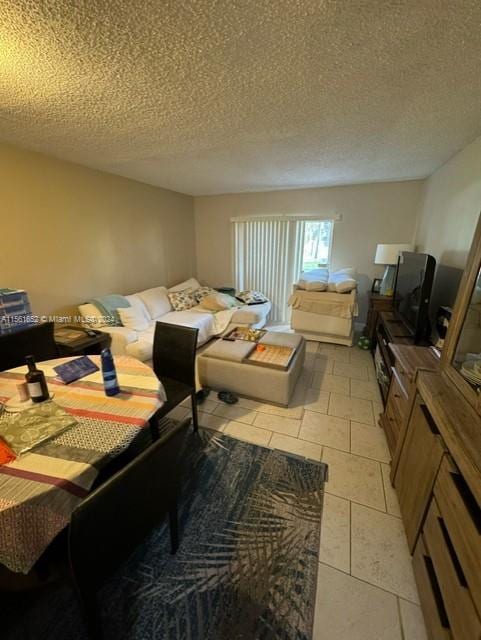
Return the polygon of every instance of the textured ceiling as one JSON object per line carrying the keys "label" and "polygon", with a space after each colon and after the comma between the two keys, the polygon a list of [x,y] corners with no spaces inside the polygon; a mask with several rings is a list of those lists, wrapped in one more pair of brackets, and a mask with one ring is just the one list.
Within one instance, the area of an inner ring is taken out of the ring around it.
{"label": "textured ceiling", "polygon": [[59,0],[0,0],[0,140],[192,195],[425,177],[481,133],[481,1],[475,0]]}

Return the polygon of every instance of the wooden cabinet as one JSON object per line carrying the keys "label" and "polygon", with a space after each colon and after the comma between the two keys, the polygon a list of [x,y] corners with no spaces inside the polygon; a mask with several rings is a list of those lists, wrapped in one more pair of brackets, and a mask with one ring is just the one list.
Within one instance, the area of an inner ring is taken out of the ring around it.
{"label": "wooden cabinet", "polygon": [[409,547],[412,553],[421,528],[421,524],[428,507],[431,497],[435,480],[445,451],[445,447],[428,409],[419,396],[417,396],[394,480],[394,485],[397,491]]}
{"label": "wooden cabinet", "polygon": [[386,296],[370,292],[369,297],[369,302],[366,326],[364,333],[369,339],[371,344],[371,349],[374,349],[375,345],[375,340],[376,328],[378,320],[378,316],[380,312],[392,310],[393,304],[393,296]]}
{"label": "wooden cabinet", "polygon": [[393,479],[398,462],[400,447],[404,439],[408,421],[414,399],[416,374],[419,369],[436,370],[439,364],[439,360],[433,350],[429,348],[410,345],[392,344],[388,346],[393,364],[390,384],[386,402],[385,411],[381,416],[380,421],[385,432],[393,462],[392,467],[392,477]]}

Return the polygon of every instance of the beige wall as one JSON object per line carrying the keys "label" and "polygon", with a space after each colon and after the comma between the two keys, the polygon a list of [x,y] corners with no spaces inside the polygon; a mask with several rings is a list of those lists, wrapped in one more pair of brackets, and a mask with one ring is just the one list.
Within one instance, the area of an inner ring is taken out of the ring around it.
{"label": "beige wall", "polygon": [[161,284],[172,284],[193,274],[195,269],[193,199],[186,196],[9,146],[0,145],[1,220],[0,287],[24,288],[29,292],[33,313],[42,314],[73,311],[73,306],[93,296],[108,293],[128,293]]}
{"label": "beige wall", "polygon": [[472,239],[475,227],[481,208],[481,138],[478,138],[450,160],[425,181],[424,192],[416,236],[416,245],[419,250],[434,255],[439,263],[452,267],[463,268]]}
{"label": "beige wall", "polygon": [[327,215],[333,213],[342,214],[342,221],[335,225],[332,253],[332,269],[353,265],[358,269],[360,284],[361,321],[366,315],[366,290],[370,289],[373,277],[380,277],[384,269],[373,264],[377,243],[404,243],[413,241],[417,214],[422,190],[422,181],[401,182],[308,189],[195,197],[197,272],[199,279],[215,286],[233,283],[231,223],[231,216],[290,213]]}

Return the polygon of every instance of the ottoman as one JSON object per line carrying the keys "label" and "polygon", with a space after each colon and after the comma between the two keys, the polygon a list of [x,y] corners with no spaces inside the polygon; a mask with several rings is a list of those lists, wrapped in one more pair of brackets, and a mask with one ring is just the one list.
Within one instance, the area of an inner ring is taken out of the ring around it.
{"label": "ottoman", "polygon": [[302,370],[305,357],[305,340],[301,335],[277,332],[267,332],[259,342],[261,344],[293,347],[295,351],[286,370],[252,364],[246,359],[252,350],[252,343],[244,340],[227,341],[221,339],[217,340],[200,354],[197,359],[198,374],[201,384],[217,390],[226,390],[244,396],[261,401],[283,406],[287,406],[292,396],[297,381]]}

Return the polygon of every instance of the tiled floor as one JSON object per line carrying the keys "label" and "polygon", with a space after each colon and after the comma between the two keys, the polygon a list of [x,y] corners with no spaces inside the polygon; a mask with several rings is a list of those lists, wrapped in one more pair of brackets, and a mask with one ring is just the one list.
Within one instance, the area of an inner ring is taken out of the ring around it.
{"label": "tiled floor", "polygon": [[[241,398],[235,406],[228,406],[218,401],[215,391],[202,405],[199,414],[200,424],[241,439],[326,462],[329,466],[329,481],[326,485],[314,634],[314,640],[426,640],[426,635],[396,496],[389,482],[389,454],[383,432],[378,425],[378,415],[382,408],[371,356],[367,352],[354,348],[308,342],[305,366],[290,406],[283,408]],[[181,418],[189,412],[188,407],[178,407],[174,413]]]}

